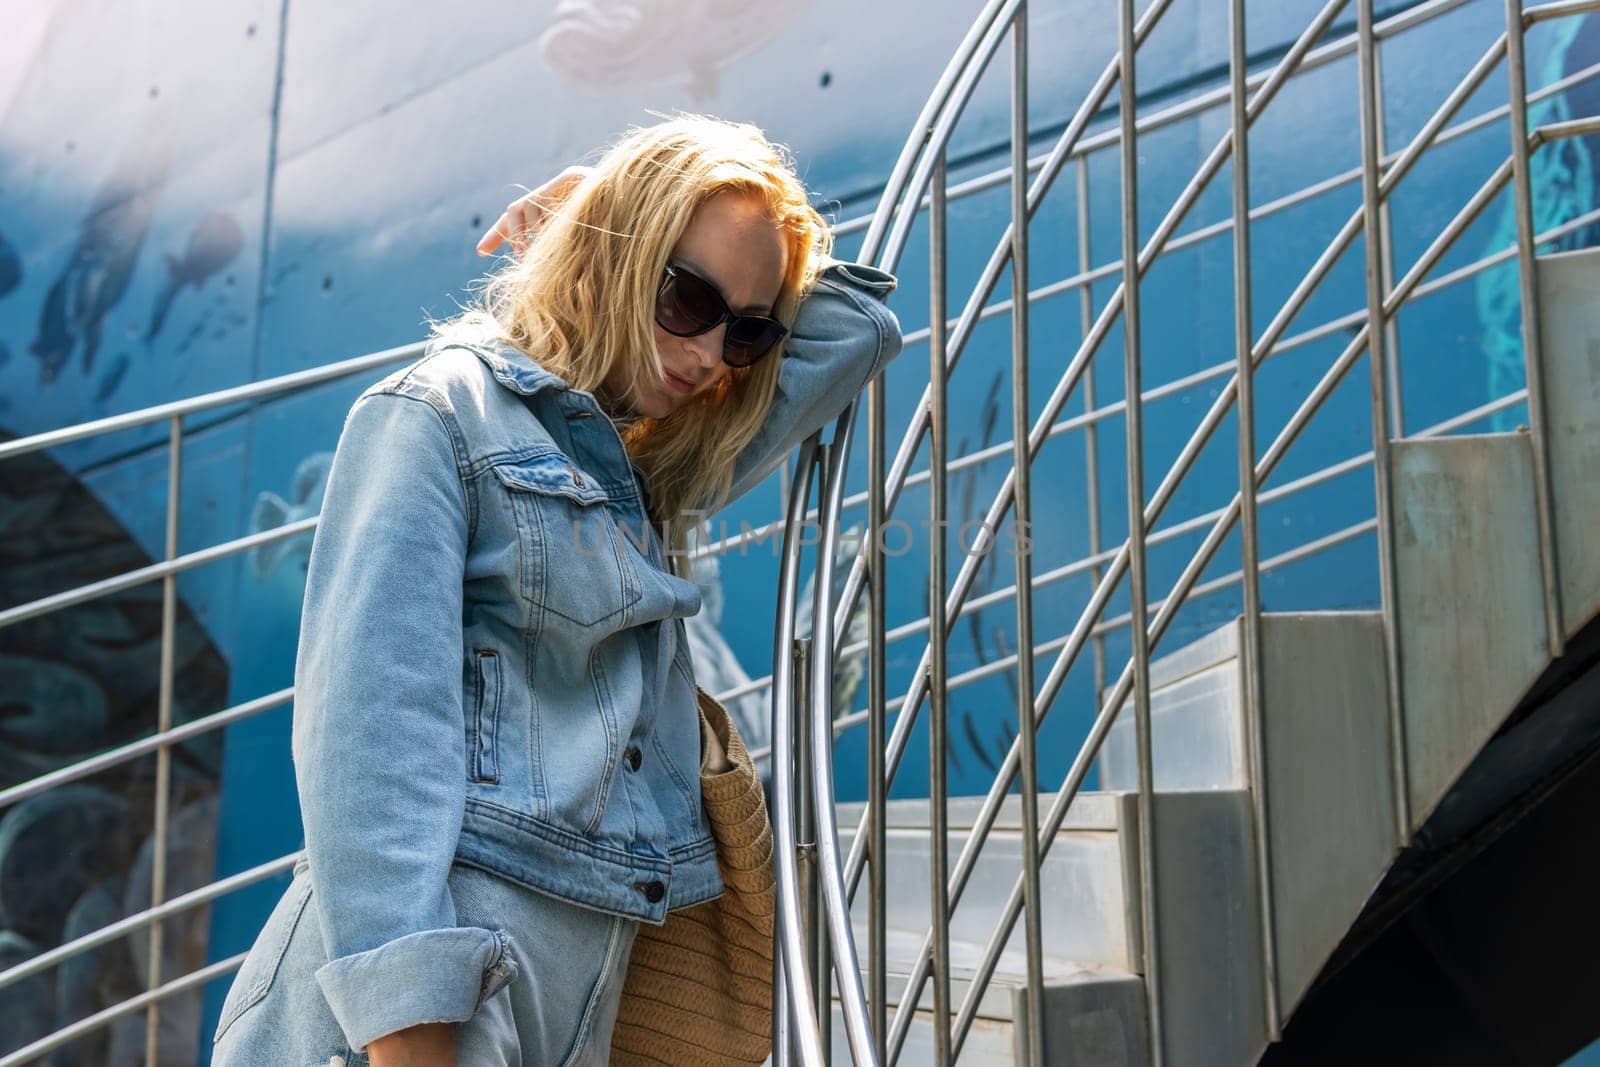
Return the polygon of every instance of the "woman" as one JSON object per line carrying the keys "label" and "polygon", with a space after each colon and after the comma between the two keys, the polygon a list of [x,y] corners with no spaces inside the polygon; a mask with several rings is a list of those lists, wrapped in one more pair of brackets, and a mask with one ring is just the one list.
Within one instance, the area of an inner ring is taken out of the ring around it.
{"label": "woman", "polygon": [[545,187],[552,208],[521,254],[489,279],[478,307],[437,326],[425,357],[367,390],[352,407],[339,440],[308,571],[297,666],[293,748],[307,848],[293,879],[234,979],[215,1036],[217,1065],[603,1063],[638,925],[715,898],[724,889],[700,788],[704,738],[682,619],[700,609],[699,590],[680,573],[687,530],[696,518],[757,485],[808,435],[837,413],[901,347],[896,321],[882,304],[895,279],[871,268],[831,262],[829,234],[785,157],[752,127],[687,116],[628,133],[588,172]]}

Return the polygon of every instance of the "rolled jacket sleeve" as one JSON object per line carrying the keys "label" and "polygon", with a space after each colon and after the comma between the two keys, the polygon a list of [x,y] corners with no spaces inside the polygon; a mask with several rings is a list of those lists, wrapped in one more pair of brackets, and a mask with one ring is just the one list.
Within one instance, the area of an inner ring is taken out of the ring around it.
{"label": "rolled jacket sleeve", "polygon": [[310,557],[296,667],[292,743],[316,914],[330,961],[315,973],[318,985],[353,1049],[378,1037],[420,1023],[465,1020],[516,971],[506,932],[458,926],[447,882],[463,817],[466,783],[463,714],[462,605],[470,510],[451,424],[429,400],[408,393],[368,392],[350,410],[338,444]]}
{"label": "rolled jacket sleeve", "polygon": [[728,500],[736,499],[763,481],[803,440],[845,409],[871,378],[900,352],[902,340],[898,320],[884,302],[897,283],[893,275],[874,267],[834,261],[821,274],[815,287],[801,304],[785,346],[773,405],[759,432],[737,457]]}

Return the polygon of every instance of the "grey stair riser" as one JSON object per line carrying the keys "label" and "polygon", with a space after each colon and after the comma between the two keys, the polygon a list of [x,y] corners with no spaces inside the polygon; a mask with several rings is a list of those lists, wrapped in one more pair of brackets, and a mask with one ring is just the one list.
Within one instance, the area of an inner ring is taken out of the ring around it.
{"label": "grey stair riser", "polygon": [[1375,612],[1263,616],[1261,633],[1265,795],[1274,910],[1280,1014],[1286,1020],[1360,912],[1400,848],[1381,614]]}
{"label": "grey stair riser", "polygon": [[1164,1062],[1171,1067],[1235,1067],[1256,1062],[1266,1047],[1263,980],[1256,870],[1250,836],[1250,797],[1244,792],[1157,793],[1154,799],[1157,963]]}
{"label": "grey stair riser", "polygon": [[[1163,684],[1152,677],[1151,723],[1152,727],[1151,754],[1155,788],[1182,790],[1247,788],[1248,776],[1244,729],[1239,710],[1242,700],[1235,642],[1228,658]],[[1104,790],[1136,791],[1138,787],[1134,713],[1131,700],[1124,703],[1101,751],[1099,787]],[[1235,633],[1234,623],[1218,632]],[[1207,641],[1216,648],[1226,647],[1219,642]]]}
{"label": "grey stair riser", "polygon": [[[1113,831],[1062,831],[1041,863],[1043,952],[1052,958],[1120,970],[1134,970],[1139,954],[1138,924],[1129,922],[1128,853],[1130,841]],[[986,945],[1020,871],[1021,839],[1016,831],[992,831],[959,904],[953,910],[949,927],[952,940]],[[931,839],[926,831],[898,829],[886,833],[889,854],[886,906],[888,929],[924,936],[931,926],[930,865]],[[869,917],[868,881],[864,877],[852,908],[853,920],[864,929]],[[959,831],[949,834],[949,856],[952,869],[968,834]],[[1006,946],[1021,952],[1020,921]],[[852,834],[842,834],[843,848],[848,849]]]}
{"label": "grey stair riser", "polygon": [[1565,636],[1572,636],[1600,612],[1600,432],[1600,251],[1590,249],[1538,258],[1541,349],[1546,388],[1547,440],[1552,483]]}
{"label": "grey stair riser", "polygon": [[1431,440],[1396,441],[1391,452],[1395,509],[1396,606],[1413,830],[1420,826],[1545,666],[1548,651],[1532,486],[1532,455],[1527,434],[1498,434]]}
{"label": "grey stair riser", "polygon": [[[1266,745],[1267,813],[1278,960],[1278,1001],[1286,1019],[1348,928],[1398,849],[1381,617],[1376,613],[1263,614],[1262,619],[1262,726]],[[1156,787],[1161,790],[1238,789],[1248,779],[1242,666],[1238,657],[1238,620],[1152,665],[1152,715],[1152,745]],[[1101,762],[1103,782],[1121,790],[1137,787],[1131,708],[1125,704]]]}

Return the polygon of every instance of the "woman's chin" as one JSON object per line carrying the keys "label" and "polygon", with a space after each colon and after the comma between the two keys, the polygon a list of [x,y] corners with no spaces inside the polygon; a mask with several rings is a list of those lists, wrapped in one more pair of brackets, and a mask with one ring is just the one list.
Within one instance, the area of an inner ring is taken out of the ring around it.
{"label": "woman's chin", "polygon": [[638,404],[635,410],[640,415],[659,420],[669,415],[680,405],[680,401],[656,393],[646,398]]}

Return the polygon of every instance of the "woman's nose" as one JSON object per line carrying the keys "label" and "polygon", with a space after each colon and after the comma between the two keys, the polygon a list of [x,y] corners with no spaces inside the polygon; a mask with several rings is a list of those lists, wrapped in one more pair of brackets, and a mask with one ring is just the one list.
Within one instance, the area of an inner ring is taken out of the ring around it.
{"label": "woman's nose", "polygon": [[705,333],[684,339],[690,343],[690,350],[703,375],[714,375],[721,363],[726,325],[722,324]]}

